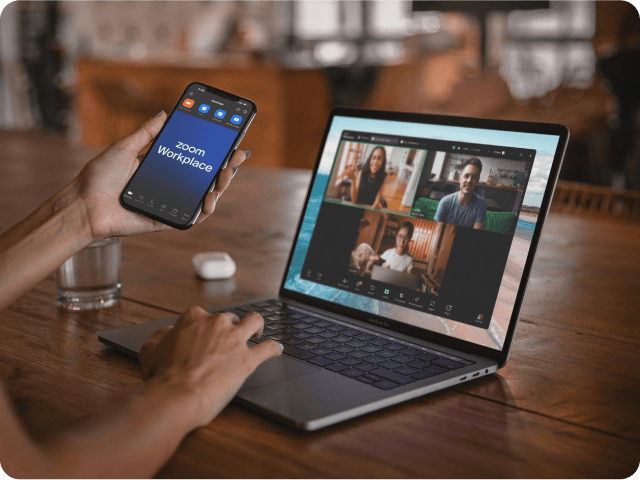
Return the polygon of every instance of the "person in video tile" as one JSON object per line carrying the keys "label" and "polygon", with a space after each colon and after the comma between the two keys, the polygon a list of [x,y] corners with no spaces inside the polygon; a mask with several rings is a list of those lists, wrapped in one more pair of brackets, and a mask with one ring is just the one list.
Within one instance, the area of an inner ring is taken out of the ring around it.
{"label": "person in video tile", "polygon": [[356,171],[355,167],[348,167],[344,174],[351,180],[351,199],[354,199],[354,203],[373,206],[373,208],[378,209],[382,207],[381,198],[381,187],[387,175],[386,171],[387,157],[385,147],[379,146],[373,150],[359,174]]}
{"label": "person in video tile", "polygon": [[460,178],[460,190],[444,197],[440,201],[434,219],[437,223],[438,222],[479,229],[483,229],[487,210],[487,203],[485,199],[474,192],[480,178],[480,174],[482,170],[482,163],[476,156],[464,161],[463,168]]}
{"label": "person in video tile", "polygon": [[395,243],[395,247],[387,250],[382,254],[378,256],[372,256],[369,260],[371,265],[378,262],[382,262],[382,267],[405,273],[412,273],[414,266],[412,256],[407,253],[408,247],[413,235],[414,229],[414,225],[409,221],[405,221],[400,226],[397,233]]}

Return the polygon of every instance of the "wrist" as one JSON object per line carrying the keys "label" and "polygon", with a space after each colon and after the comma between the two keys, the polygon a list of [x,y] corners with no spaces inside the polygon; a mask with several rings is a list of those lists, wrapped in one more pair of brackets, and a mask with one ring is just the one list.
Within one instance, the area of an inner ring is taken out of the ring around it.
{"label": "wrist", "polygon": [[183,381],[171,379],[166,377],[156,376],[145,382],[140,392],[140,396],[145,404],[153,409],[162,409],[172,420],[172,429],[181,435],[184,436],[194,429],[201,425],[200,419],[203,408],[197,391]]}
{"label": "wrist", "polygon": [[64,218],[64,224],[78,241],[82,248],[98,241],[103,240],[103,238],[98,238],[94,235],[86,206],[79,193],[79,189],[77,183],[77,179],[75,179],[51,198],[52,207],[54,214],[62,214]]}

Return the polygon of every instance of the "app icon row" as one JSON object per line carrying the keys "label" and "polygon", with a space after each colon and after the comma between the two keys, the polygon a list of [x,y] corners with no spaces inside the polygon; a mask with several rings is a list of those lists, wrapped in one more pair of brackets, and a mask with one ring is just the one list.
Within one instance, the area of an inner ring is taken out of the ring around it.
{"label": "app icon row", "polygon": [[[241,123],[243,119],[242,116],[236,114],[231,117],[230,122],[237,125]],[[221,119],[225,118],[227,112],[219,108],[214,114],[215,118]],[[201,104],[198,110],[201,113],[208,113],[210,109],[210,106],[206,104]],[[182,105],[187,108],[191,108],[194,104],[194,100],[190,99],[185,99]]]}

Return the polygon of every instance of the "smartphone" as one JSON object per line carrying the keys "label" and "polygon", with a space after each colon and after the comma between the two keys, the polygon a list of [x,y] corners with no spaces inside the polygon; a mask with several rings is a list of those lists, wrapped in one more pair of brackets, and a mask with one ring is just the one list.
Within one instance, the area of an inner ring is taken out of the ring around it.
{"label": "smartphone", "polygon": [[257,112],[256,105],[250,100],[201,83],[191,83],[184,91],[178,102],[169,115],[163,127],[120,196],[120,202],[123,207],[178,229],[186,230],[194,224],[202,209],[205,196],[213,190],[220,173],[236,150]]}

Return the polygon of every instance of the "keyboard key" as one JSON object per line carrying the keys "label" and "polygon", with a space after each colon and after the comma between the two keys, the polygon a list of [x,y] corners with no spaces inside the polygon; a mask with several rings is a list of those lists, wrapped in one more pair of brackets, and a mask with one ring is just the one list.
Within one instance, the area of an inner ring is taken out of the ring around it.
{"label": "keyboard key", "polygon": [[366,360],[359,364],[357,368],[364,371],[369,371],[378,368],[377,365],[369,363]]}
{"label": "keyboard key", "polygon": [[311,316],[307,316],[309,317],[305,318],[305,322],[315,324],[323,321],[323,319]]}
{"label": "keyboard key", "polygon": [[431,363],[449,369],[456,369],[465,366],[464,364],[451,360],[444,358],[438,358],[440,359],[432,360]]}
{"label": "keyboard key", "polygon": [[367,352],[365,352],[361,350],[354,350],[356,351],[349,352],[348,355],[353,357],[356,358],[362,358],[366,357],[371,356],[371,354]]}
{"label": "keyboard key", "polygon": [[[411,361],[414,359],[411,357],[406,355],[400,354],[401,355],[396,355],[392,357],[391,356],[391,360],[401,363],[406,363]],[[398,352],[393,352],[396,353]]]}
{"label": "keyboard key", "polygon": [[292,324],[292,326],[294,325],[295,327],[301,330],[305,330],[311,328],[313,328],[313,325],[308,323],[302,322],[295,324]]}
{"label": "keyboard key", "polygon": [[375,382],[375,380],[372,380],[364,376],[358,376],[360,377],[355,377],[355,379],[364,383],[370,384]]}
{"label": "keyboard key", "polygon": [[374,340],[372,339],[378,338],[373,335],[363,333],[354,337],[355,339],[363,341]]}
{"label": "keyboard key", "polygon": [[386,344],[385,347],[386,349],[394,351],[400,350],[406,348],[406,346],[398,343],[389,343],[391,344]]}
{"label": "keyboard key", "polygon": [[268,326],[275,330],[279,330],[283,329],[288,328],[288,325],[283,324],[278,322],[275,323]]}
{"label": "keyboard key", "polygon": [[316,334],[326,331],[322,328],[320,328],[316,326],[312,326],[314,327],[304,330],[310,333]]}
{"label": "keyboard key", "polygon": [[333,337],[332,340],[337,342],[344,343],[354,340],[350,337],[342,335],[341,335],[337,337]]}
{"label": "keyboard key", "polygon": [[352,336],[352,337],[363,333],[363,332],[353,329],[342,330],[341,334],[347,336]]}
{"label": "keyboard key", "polygon": [[414,360],[410,362],[405,363],[408,365],[415,368],[420,369],[421,369],[431,364],[428,363],[430,362],[426,362],[421,360]]}
{"label": "keyboard key", "polygon": [[264,318],[266,318],[276,321],[287,318],[285,315],[280,314],[276,314],[274,315],[270,315]]}
{"label": "keyboard key", "polygon": [[242,314],[244,315],[238,315],[242,317],[248,313],[252,312],[256,309],[250,305],[244,305],[246,306],[237,307],[233,310],[238,310],[246,313]]}
{"label": "keyboard key", "polygon": [[322,342],[318,345],[320,345],[327,348],[333,348],[341,345],[340,343],[329,340],[328,341]]}
{"label": "keyboard key", "polygon": [[357,377],[362,375],[364,373],[362,371],[354,368],[349,368],[351,369],[340,371],[339,373],[348,377],[353,378]]}
{"label": "keyboard key", "polygon": [[370,353],[374,353],[379,351],[383,349],[382,348],[374,345],[370,345],[363,347],[360,349]]}
{"label": "keyboard key", "polygon": [[397,354],[397,352],[391,351],[384,349],[377,352],[376,351],[376,355],[381,356],[387,358],[398,355]]}
{"label": "keyboard key", "polygon": [[304,341],[303,340],[292,337],[282,341],[281,343],[285,343],[291,345],[296,345],[304,343]]}
{"label": "keyboard key", "polygon": [[298,312],[290,314],[289,313],[289,317],[295,319],[303,319],[307,317],[308,317],[308,315]]}
{"label": "keyboard key", "polygon": [[378,364],[379,367],[387,368],[388,369],[393,370],[397,368],[402,366],[402,364],[394,361],[392,360],[387,360],[387,361],[379,363]]}
{"label": "keyboard key", "polygon": [[[382,378],[375,375],[373,375],[369,373],[366,373],[362,376],[369,379],[373,381],[381,381],[382,379]],[[359,367],[358,369],[360,369]]]}
{"label": "keyboard key", "polygon": [[321,333],[319,333],[319,336],[321,336],[325,338],[332,338],[337,336],[340,334],[333,332],[329,331],[325,331]]}
{"label": "keyboard key", "polygon": [[309,337],[313,337],[313,334],[308,333],[303,331],[299,331],[301,332],[293,333],[290,335],[297,338],[304,339]]}
{"label": "keyboard key", "polygon": [[420,380],[436,375],[447,372],[449,370],[439,366],[433,365],[424,369],[420,372],[411,375],[411,377]]}
{"label": "keyboard key", "polygon": [[347,357],[347,355],[345,354],[340,353],[336,352],[333,352],[322,356],[331,360],[336,361]]}
{"label": "keyboard key", "polygon": [[410,383],[416,381],[416,379],[409,376],[404,375],[385,368],[378,368],[369,372],[370,373],[379,376],[383,378],[402,385]]}
{"label": "keyboard key", "polygon": [[290,334],[293,333],[300,332],[300,330],[296,328],[292,327],[288,327],[279,331],[282,333]]}
{"label": "keyboard key", "polygon": [[314,343],[318,343],[325,342],[326,340],[325,338],[317,336],[313,336],[305,339],[307,342]]}
{"label": "keyboard key", "polygon": [[333,324],[335,323],[325,320],[321,321],[314,324],[318,327],[325,328],[336,324]]}
{"label": "keyboard key", "polygon": [[248,313],[243,310],[236,308],[235,308],[228,311],[231,313],[233,313],[239,317],[242,318]]}
{"label": "keyboard key", "polygon": [[260,302],[252,304],[252,306],[257,308],[260,309],[265,308],[271,306],[271,303],[267,302]]}
{"label": "keyboard key", "polygon": [[270,335],[269,338],[278,341],[284,340],[292,337],[283,333],[276,333],[278,334]]}
{"label": "keyboard key", "polygon": [[386,380],[381,380],[380,382],[372,383],[371,385],[384,390],[387,390],[395,388],[399,386],[399,384]]}
{"label": "keyboard key", "polygon": [[355,348],[346,345],[342,345],[338,347],[335,347],[334,350],[341,353],[347,353],[356,350]]}
{"label": "keyboard key", "polygon": [[326,368],[331,371],[337,372],[341,372],[341,371],[350,369],[350,367],[349,366],[338,363],[334,363],[332,364],[327,366]]}
{"label": "keyboard key", "polygon": [[309,343],[306,342],[296,345],[296,347],[305,350],[310,350],[318,347],[317,346],[317,345]]}
{"label": "keyboard key", "polygon": [[278,320],[278,322],[283,324],[288,325],[290,326],[292,323],[297,322],[297,320],[293,320],[288,318],[289,317],[285,317],[285,318]]}
{"label": "keyboard key", "polygon": [[345,365],[352,366],[361,363],[361,360],[359,360],[355,358],[347,357],[349,358],[346,358],[338,360],[338,362],[343,364]]}
{"label": "keyboard key", "polygon": [[421,370],[408,366],[404,366],[397,368],[393,370],[404,375],[411,375],[420,371]]}
{"label": "keyboard key", "polygon": [[398,350],[398,353],[401,353],[406,355],[413,356],[417,354],[421,353],[421,351],[413,348],[408,347],[401,350]]}
{"label": "keyboard key", "polygon": [[345,344],[356,348],[362,347],[367,345],[367,343],[362,341],[356,340],[354,340],[347,343]]}
{"label": "keyboard key", "polygon": [[316,356],[314,354],[290,345],[284,344],[284,349],[283,353],[294,357],[302,360],[306,360],[312,358]]}
{"label": "keyboard key", "polygon": [[281,307],[277,305],[275,305],[267,307],[264,309],[273,312],[278,311],[282,308]]}
{"label": "keyboard key", "polygon": [[276,306],[283,307],[286,305],[284,303],[277,300],[270,300],[269,303]]}
{"label": "keyboard key", "polygon": [[386,345],[391,343],[390,341],[382,338],[377,338],[370,341],[369,342],[370,344],[379,346]]}
{"label": "keyboard key", "polygon": [[387,360],[386,358],[378,356],[374,354],[374,355],[367,357],[367,362],[374,363],[379,363]]}
{"label": "keyboard key", "polygon": [[333,361],[323,357],[317,357],[306,361],[309,363],[311,363],[318,366],[324,367],[328,365],[330,365],[334,363]]}
{"label": "keyboard key", "polygon": [[320,347],[310,350],[311,352],[316,354],[317,355],[323,355],[332,353],[332,350],[326,348]]}
{"label": "keyboard key", "polygon": [[328,328],[328,330],[335,332],[340,332],[348,329],[345,327],[337,324],[333,326]]}
{"label": "keyboard key", "polygon": [[434,359],[439,358],[439,356],[431,353],[425,352],[414,356],[416,359],[428,362]]}

